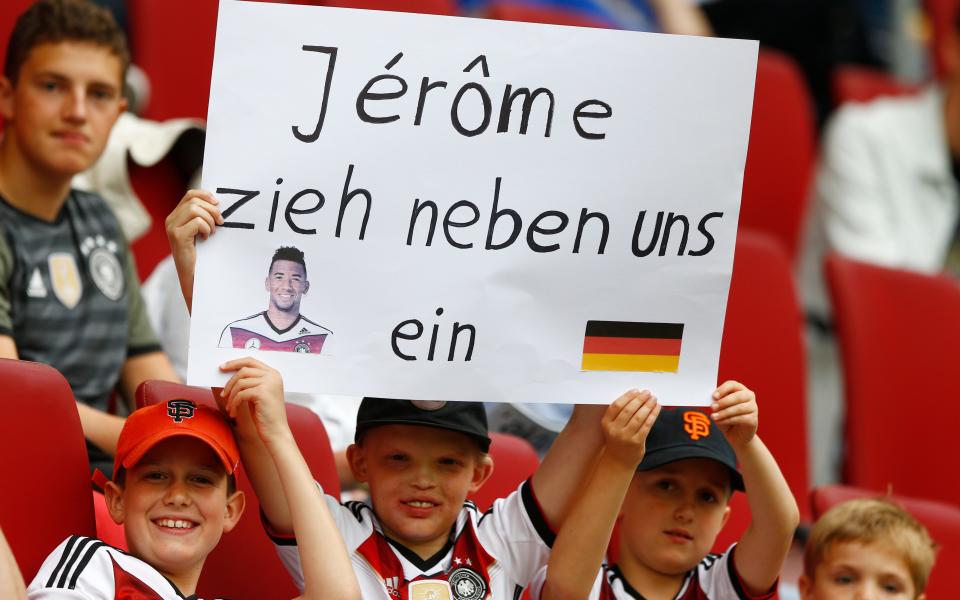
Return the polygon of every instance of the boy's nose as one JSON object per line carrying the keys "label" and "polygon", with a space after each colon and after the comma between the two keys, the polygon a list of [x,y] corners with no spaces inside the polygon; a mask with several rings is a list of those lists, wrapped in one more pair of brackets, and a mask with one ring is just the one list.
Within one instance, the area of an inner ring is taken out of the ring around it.
{"label": "boy's nose", "polygon": [[70,122],[81,123],[86,120],[87,110],[86,104],[87,100],[86,92],[83,89],[75,90],[70,93],[65,101],[64,112],[64,118]]}
{"label": "boy's nose", "polygon": [[185,505],[190,504],[190,497],[184,482],[174,481],[169,486],[164,497],[164,502],[168,504]]}

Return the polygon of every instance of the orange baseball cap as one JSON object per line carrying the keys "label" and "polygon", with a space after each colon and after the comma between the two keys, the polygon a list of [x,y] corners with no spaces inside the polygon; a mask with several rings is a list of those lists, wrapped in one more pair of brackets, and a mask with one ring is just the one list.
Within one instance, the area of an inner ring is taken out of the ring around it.
{"label": "orange baseball cap", "polygon": [[239,464],[239,450],[231,429],[224,415],[218,410],[183,399],[177,399],[144,407],[135,411],[128,417],[120,434],[114,464],[114,475],[121,467],[128,469],[136,465],[148,451],[161,441],[177,436],[185,436],[197,438],[211,447],[222,461],[228,475],[232,475]]}

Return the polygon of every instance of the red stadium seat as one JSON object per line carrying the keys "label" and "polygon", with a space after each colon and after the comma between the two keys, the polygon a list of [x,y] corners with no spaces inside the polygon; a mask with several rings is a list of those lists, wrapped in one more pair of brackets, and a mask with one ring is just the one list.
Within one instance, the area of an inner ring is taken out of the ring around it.
{"label": "red stadium seat", "polygon": [[934,76],[938,79],[942,79],[946,73],[946,59],[947,53],[956,51],[948,41],[954,30],[954,22],[960,2],[956,0],[923,0],[923,5],[930,26],[929,47],[929,53],[934,69]]}
{"label": "red stadium seat", "polygon": [[132,60],[147,73],[151,87],[150,99],[143,116],[155,120],[163,120],[179,117],[191,117],[206,118],[210,87],[218,5],[215,0],[166,0],[162,2],[129,2],[128,14]]}
{"label": "red stadium seat", "polygon": [[494,465],[494,471],[490,478],[479,491],[470,497],[482,511],[486,511],[492,504],[495,499],[505,497],[517,489],[521,483],[532,475],[536,470],[539,464],[539,457],[531,444],[523,439],[509,434],[499,433],[490,433],[491,443],[490,452]]}
{"label": "red stadium seat", "polygon": [[901,82],[888,73],[879,69],[855,65],[842,65],[835,68],[832,77],[831,85],[834,105],[838,106],[847,102],[868,102],[882,96],[901,96],[914,94],[921,90],[923,86],[919,84],[909,84]]}
{"label": "red stadium seat", "polygon": [[547,24],[605,28],[612,28],[613,24],[602,20],[581,14],[573,10],[566,10],[559,8],[514,1],[493,2],[481,15],[493,19]]}
{"label": "red stadium seat", "polygon": [[[245,510],[240,522],[234,530],[224,535],[217,547],[207,559],[198,586],[197,593],[199,597],[223,597],[237,600],[271,598],[293,598],[299,594],[284,567],[280,563],[273,545],[264,532],[259,515],[259,504],[241,465],[237,472],[238,487],[245,492],[247,501]],[[317,415],[302,405],[287,404],[287,418],[296,440],[314,476],[328,494],[339,498],[340,487],[328,438],[322,423]],[[216,402],[210,389],[158,381],[146,381],[137,389],[137,405],[142,406],[179,398],[189,399],[195,402],[216,406]]]}
{"label": "red stadium seat", "polygon": [[739,226],[769,233],[783,244],[791,264],[795,263],[807,209],[809,192],[815,159],[816,133],[813,104],[802,73],[791,58],[775,51],[763,49],[759,56],[752,120],[744,179]]}
{"label": "red stadium seat", "polygon": [[85,442],[72,391],[63,376],[50,366],[26,361],[0,359],[0,381],[4,382],[0,402],[4,416],[0,423],[0,444],[5,459],[0,466],[0,477],[5,483],[6,492],[0,495],[0,524],[27,584],[31,581],[47,555],[70,535],[96,536],[90,473]]}
{"label": "red stadium seat", "polygon": [[[719,382],[731,379],[742,382],[756,393],[760,414],[759,434],[777,461],[800,508],[802,520],[808,521],[809,460],[807,443],[805,350],[802,335],[802,320],[794,289],[791,266],[781,246],[769,236],[741,230],[738,237],[719,363]],[[732,501],[733,511],[714,548],[721,551],[738,539],[751,520],[745,494],[735,494]]]}
{"label": "red stadium seat", "polygon": [[327,0],[315,3],[336,7],[393,11],[443,15],[454,15],[458,14],[455,0]]}
{"label": "red stadium seat", "polygon": [[960,479],[944,472],[943,464],[956,450],[952,435],[940,429],[955,411],[954,402],[960,395],[960,381],[957,377],[956,351],[960,333],[960,286],[947,276],[931,276],[862,263],[833,254],[826,259],[826,271],[837,330],[844,378],[846,407],[844,481],[851,485],[884,492],[890,484],[898,493],[960,504]]}
{"label": "red stadium seat", "polygon": [[[960,507],[940,502],[896,495],[889,498],[910,513],[927,529],[938,548],[936,562],[926,589],[926,597],[930,600],[939,600],[948,598],[956,593],[956,587],[949,571],[950,567],[960,564]],[[818,518],[833,506],[851,499],[877,497],[877,493],[864,489],[842,486],[825,486],[812,491],[811,498],[814,514]]]}

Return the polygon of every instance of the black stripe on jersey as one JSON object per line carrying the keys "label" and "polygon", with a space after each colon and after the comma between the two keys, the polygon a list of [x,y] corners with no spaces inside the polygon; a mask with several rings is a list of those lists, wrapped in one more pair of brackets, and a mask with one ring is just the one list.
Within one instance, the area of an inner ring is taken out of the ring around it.
{"label": "black stripe on jersey", "polygon": [[95,541],[93,538],[81,537],[75,549],[71,554],[71,556],[60,575],[56,585],[57,588],[63,588],[67,581],[67,576],[86,547],[91,543]]}
{"label": "black stripe on jersey", "polygon": [[68,589],[75,589],[79,577],[81,573],[86,567],[88,565],[94,554],[99,548],[106,546],[104,542],[97,540],[95,543],[90,545],[83,557],[78,564],[73,576],[71,577]]}
{"label": "black stripe on jersey", "polygon": [[73,547],[80,538],[80,536],[74,535],[69,538],[66,546],[63,551],[57,565],[51,574],[44,587],[53,587],[54,583],[60,570],[64,565],[73,548]]}
{"label": "black stripe on jersey", "polygon": [[556,536],[547,522],[535,497],[532,487],[532,479],[527,479],[521,486],[520,492],[525,510],[534,528],[547,546],[552,548]]}
{"label": "black stripe on jersey", "polygon": [[519,600],[521,597],[524,590],[524,588],[519,585],[518,584],[515,588],[513,596],[513,600]]}

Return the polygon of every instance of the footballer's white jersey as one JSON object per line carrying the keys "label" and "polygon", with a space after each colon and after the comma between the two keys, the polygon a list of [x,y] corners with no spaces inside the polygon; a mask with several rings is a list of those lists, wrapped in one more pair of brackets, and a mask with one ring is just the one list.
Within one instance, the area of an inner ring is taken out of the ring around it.
{"label": "footballer's white jersey", "polygon": [[[747,593],[734,566],[733,558],[735,545],[722,555],[708,554],[695,568],[688,572],[674,600],[768,600],[776,597],[776,585],[767,593],[756,596]],[[598,573],[588,600],[643,600],[643,596],[630,585],[617,566],[609,566],[604,564]],[[529,597],[538,600],[546,577],[546,567],[537,574],[529,589]]]}
{"label": "footballer's white jersey", "polygon": [[333,332],[301,315],[288,327],[282,330],[275,327],[265,311],[249,317],[229,323],[221,333],[219,347],[272,351],[278,351],[320,354],[327,338]]}
{"label": "footballer's white jersey", "polygon": [[[63,541],[45,560],[27,590],[28,600],[68,599],[101,600],[185,600],[176,586],[149,564],[122,551],[112,547],[97,539],[80,536],[72,536]],[[185,598],[196,599],[195,595]]]}
{"label": "footballer's white jersey", "polygon": [[[371,507],[357,502],[342,504],[328,496],[327,502],[347,547],[364,600],[515,600],[533,577],[547,562],[554,535],[547,525],[528,481],[507,498],[496,500],[492,508],[482,515],[472,502],[465,503],[454,526],[451,542],[431,559],[422,560],[413,552],[386,538]],[[281,559],[302,591],[304,582],[295,540],[273,536]]]}

